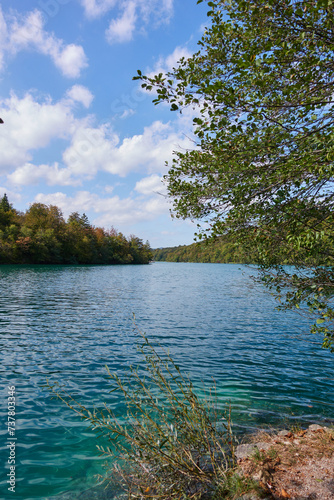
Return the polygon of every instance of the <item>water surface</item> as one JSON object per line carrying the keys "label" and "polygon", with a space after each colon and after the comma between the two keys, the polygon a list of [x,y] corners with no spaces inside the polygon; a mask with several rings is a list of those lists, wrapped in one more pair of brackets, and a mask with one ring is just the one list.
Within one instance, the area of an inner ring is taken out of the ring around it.
{"label": "water surface", "polygon": [[[203,384],[215,380],[221,406],[230,400],[233,406],[236,429],[244,430],[269,424],[329,422],[333,414],[333,355],[321,349],[316,338],[303,336],[308,326],[306,319],[295,313],[275,312],[275,302],[259,285],[255,285],[248,279],[252,271],[240,265],[169,263],[159,263],[146,266],[6,266],[0,267],[1,391],[1,420],[6,418],[7,385],[15,385],[17,394],[16,493],[7,492],[6,469],[2,464],[1,497],[23,500],[38,499],[112,498],[112,493],[93,488],[95,474],[101,472],[102,461],[96,451],[96,438],[90,428],[59,402],[51,399],[49,392],[43,388],[46,378],[66,384],[71,394],[89,406],[106,401],[114,409],[123,409],[122,401],[109,393],[109,385],[105,366],[123,376],[129,365],[137,363],[136,336],[133,326],[133,312],[137,324],[154,343],[158,339],[170,352],[183,371],[188,372],[200,392]],[[0,462],[5,465],[9,454],[6,446],[7,430],[1,427]]]}

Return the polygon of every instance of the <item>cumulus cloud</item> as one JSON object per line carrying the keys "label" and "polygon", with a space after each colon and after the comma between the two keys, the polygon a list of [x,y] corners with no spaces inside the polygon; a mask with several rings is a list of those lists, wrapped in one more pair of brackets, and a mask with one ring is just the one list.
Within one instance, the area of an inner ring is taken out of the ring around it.
{"label": "cumulus cloud", "polygon": [[177,46],[174,51],[170,54],[164,57],[161,56],[156,63],[153,70],[148,69],[147,73],[146,71],[147,76],[152,77],[157,74],[162,73],[164,74],[173,69],[173,68],[178,66],[178,62],[182,57],[186,59],[191,57],[192,53],[184,46]]}
{"label": "cumulus cloud", "polygon": [[179,147],[188,148],[190,145],[190,140],[179,131],[170,123],[165,124],[160,121],[157,121],[147,127],[145,127],[143,133],[126,138],[117,147],[113,152],[113,160],[108,170],[121,176],[123,176],[132,171],[144,171],[151,173],[164,171],[165,167],[164,164],[166,160],[170,160],[172,155],[172,151]]}
{"label": "cumulus cloud", "polygon": [[11,23],[6,23],[0,5],[0,69],[6,54],[14,55],[23,50],[34,50],[37,52],[50,57],[56,66],[61,71],[63,75],[69,78],[76,78],[80,76],[82,70],[88,66],[87,58],[82,46],[74,44],[65,44],[63,40],[58,38],[52,33],[48,33],[44,28],[44,23],[42,11],[36,10],[28,13],[23,17],[13,17]]}
{"label": "cumulus cloud", "polygon": [[72,138],[71,144],[65,151],[63,155],[63,161],[74,175],[84,175],[88,178],[93,178],[98,171],[104,171],[124,178],[131,172],[143,172],[154,173],[163,171],[165,167],[165,160],[171,160],[172,151],[181,147],[185,149],[192,146],[190,139],[170,123],[165,124],[158,120],[144,129],[143,133],[125,138],[121,141],[118,135],[107,125],[103,125],[97,128],[89,127],[82,127],[76,130]]}
{"label": "cumulus cloud", "polygon": [[77,186],[81,184],[80,180],[71,178],[71,173],[68,169],[60,167],[58,163],[54,163],[53,165],[35,165],[27,162],[25,165],[16,169],[13,173],[8,176],[8,179],[12,184],[21,186],[32,185],[37,185],[44,181],[48,185],[52,186],[56,185],[65,186],[71,185],[72,186]]}
{"label": "cumulus cloud", "polygon": [[74,85],[72,88],[67,91],[67,95],[72,101],[77,102],[83,104],[85,108],[89,108],[94,98],[93,94],[91,93],[89,89],[81,85]]}
{"label": "cumulus cloud", "polygon": [[65,139],[70,137],[76,123],[70,105],[60,101],[53,104],[50,98],[42,102],[38,102],[32,95],[28,93],[21,99],[13,93],[8,99],[0,100],[0,116],[5,120],[5,126],[1,129],[0,142],[0,171],[6,173],[12,167],[17,167],[31,160],[32,151],[48,146],[50,141],[55,138],[61,138]]}
{"label": "cumulus cloud", "polygon": [[[166,56],[161,56],[156,62],[153,68],[147,68],[145,72],[146,75],[151,78],[160,73],[165,74],[173,70],[173,68],[178,67],[178,63],[181,58],[189,59],[193,54],[184,46],[177,46],[172,53]],[[152,91],[148,91],[142,88],[140,82],[137,88],[138,92],[152,96]],[[170,107],[170,105],[167,101],[162,103],[162,105]]]}
{"label": "cumulus cloud", "polygon": [[115,150],[119,141],[119,138],[108,125],[102,125],[96,128],[85,126],[77,128],[72,137],[70,146],[63,152],[63,160],[72,173],[79,175],[84,175],[88,178],[93,178],[99,170],[108,171],[112,173],[119,173],[113,170],[112,165]]}
{"label": "cumulus cloud", "polygon": [[0,197],[1,197],[6,193],[8,198],[12,204],[12,202],[20,202],[22,199],[22,197],[20,193],[11,190],[6,187],[0,187]]}
{"label": "cumulus cloud", "polygon": [[163,178],[156,174],[144,178],[137,182],[134,190],[141,194],[146,195],[152,195],[153,193],[166,194],[167,190],[165,184],[163,184]]}
{"label": "cumulus cloud", "polygon": [[136,25],[137,16],[136,15],[136,7],[135,2],[132,1],[127,4],[122,15],[118,18],[111,21],[109,27],[106,31],[106,39],[110,44],[127,42],[132,40]]}
{"label": "cumulus cloud", "polygon": [[[109,123],[93,127],[94,117],[89,115],[81,119],[75,117],[74,112],[76,101],[88,106],[93,96],[87,88],[80,86],[74,86],[67,91],[64,98],[55,103],[50,97],[39,102],[30,92],[20,99],[13,93],[9,98],[0,100],[0,116],[4,118],[6,126],[2,128],[0,138],[0,172],[9,176],[10,181],[19,185],[34,184],[39,179],[50,185],[77,185],[79,181],[93,179],[98,172],[105,172],[125,178],[130,172],[138,172],[146,174],[160,174],[165,172],[165,161],[171,159],[173,150],[192,148],[193,144],[186,134],[192,126],[186,112],[171,123],[155,122],[144,128],[142,133],[121,139]],[[34,152],[47,147],[54,141],[60,139],[65,140],[62,157],[53,158],[51,164],[39,164],[34,161]],[[146,187],[142,184],[138,184],[136,192]]]}
{"label": "cumulus cloud", "polygon": [[82,46],[71,44],[66,46],[55,52],[55,54],[49,53],[53,59],[56,66],[62,71],[63,75],[69,78],[76,78],[80,77],[81,71],[88,66],[87,59]]}
{"label": "cumulus cloud", "polygon": [[35,198],[36,202],[56,205],[61,208],[66,217],[71,213],[77,211],[80,213],[92,211],[96,213],[97,217],[93,222],[96,226],[109,227],[114,226],[118,227],[123,226],[130,226],[136,223],[145,221],[152,220],[158,215],[168,212],[168,205],[166,201],[163,197],[159,197],[147,199],[134,198],[128,197],[123,199],[118,196],[106,197],[101,197],[88,191],[79,191],[72,197],[60,192],[49,194],[38,194]]}

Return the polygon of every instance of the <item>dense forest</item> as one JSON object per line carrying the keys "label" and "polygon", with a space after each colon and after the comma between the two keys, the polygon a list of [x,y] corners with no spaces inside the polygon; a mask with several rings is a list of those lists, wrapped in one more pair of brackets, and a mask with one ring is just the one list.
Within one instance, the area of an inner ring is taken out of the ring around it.
{"label": "dense forest", "polygon": [[225,237],[221,237],[213,241],[205,241],[182,246],[157,249],[153,251],[153,259],[156,261],[181,262],[194,262],[217,263],[250,263],[255,260],[250,254],[236,245],[236,243]]}
{"label": "dense forest", "polygon": [[128,239],[121,233],[114,229],[107,230],[103,228],[92,226],[85,214],[73,213],[65,220],[61,211],[57,206],[35,203],[24,213],[17,211],[9,202],[6,193],[0,201],[0,264],[147,264],[153,258],[149,242],[144,243],[140,238],[131,235]]}

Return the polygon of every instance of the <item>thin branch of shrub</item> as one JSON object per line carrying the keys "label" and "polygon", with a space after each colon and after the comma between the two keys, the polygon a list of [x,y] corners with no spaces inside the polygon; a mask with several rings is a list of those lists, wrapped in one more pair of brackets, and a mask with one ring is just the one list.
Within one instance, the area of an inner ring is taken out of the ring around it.
{"label": "thin branch of shrub", "polygon": [[127,492],[128,498],[147,499],[175,499],[234,498],[233,488],[237,485],[238,495],[255,486],[246,481],[242,481],[235,474],[235,446],[232,432],[230,407],[224,412],[218,411],[214,386],[205,398],[198,397],[191,381],[183,374],[168,352],[159,345],[155,348],[145,335],[139,332],[141,339],[138,348],[145,362],[136,367],[130,366],[126,384],[118,375],[107,370],[112,388],[110,392],[117,392],[126,404],[126,415],[118,415],[105,403],[103,408],[96,408],[92,411],[72,397],[65,388],[48,380],[46,384],[53,394],[93,427],[108,444],[96,446],[100,453],[108,459],[108,471],[106,479],[111,482],[117,482]]}

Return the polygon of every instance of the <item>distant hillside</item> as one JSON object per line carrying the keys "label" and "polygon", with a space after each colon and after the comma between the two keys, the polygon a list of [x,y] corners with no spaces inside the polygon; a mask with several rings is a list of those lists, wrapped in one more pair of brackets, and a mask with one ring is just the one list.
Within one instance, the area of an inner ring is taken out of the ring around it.
{"label": "distant hillside", "polygon": [[252,261],[251,256],[246,254],[241,248],[236,246],[234,242],[229,241],[225,238],[220,238],[214,241],[194,243],[194,244],[175,247],[170,247],[153,250],[153,260],[157,261],[180,262],[193,262],[216,263],[251,263]]}

